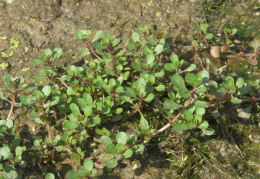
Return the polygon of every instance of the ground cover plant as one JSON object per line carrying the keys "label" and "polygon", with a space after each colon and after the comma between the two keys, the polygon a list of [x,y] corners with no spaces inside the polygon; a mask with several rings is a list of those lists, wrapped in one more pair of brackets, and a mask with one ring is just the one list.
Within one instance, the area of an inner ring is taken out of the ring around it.
{"label": "ground cover plant", "polygon": [[[10,111],[7,117],[3,116],[0,121],[0,132],[1,147],[0,152],[1,160],[0,171],[3,178],[22,178],[20,168],[50,165],[56,165],[69,157],[76,166],[76,170],[69,170],[66,174],[66,178],[84,178],[96,176],[99,169],[107,168],[112,169],[118,166],[119,161],[129,159],[142,152],[151,141],[160,140],[160,133],[171,135],[175,130],[190,133],[197,130],[200,136],[209,136],[214,134],[215,130],[207,119],[210,114],[217,120],[220,115],[219,109],[225,104],[239,105],[246,102],[247,107],[259,100],[257,93],[259,86],[259,80],[252,81],[223,74],[223,68],[215,68],[208,59],[198,64],[190,64],[181,59],[178,55],[172,51],[170,44],[166,42],[167,31],[157,30],[151,30],[146,26],[131,34],[132,42],[125,45],[119,38],[113,37],[110,33],[99,31],[92,38],[90,30],[76,30],[76,35],[82,42],[82,48],[76,51],[84,58],[91,56],[94,60],[85,61],[84,65],[78,66],[72,65],[62,72],[55,66],[62,54],[62,48],[46,49],[41,58],[32,59],[33,63],[41,67],[38,76],[33,77],[37,84],[22,85],[24,81],[23,77],[14,77],[9,74],[4,75],[4,80],[12,96],[10,101],[6,96],[7,92],[0,91],[0,100],[10,102]],[[43,135],[33,135],[33,146],[27,148],[20,143],[22,139],[15,135],[13,124],[15,117],[13,109],[22,105],[31,107],[30,116],[44,131]],[[38,177],[54,178],[57,173],[50,172],[50,167],[39,172],[34,171]],[[187,158],[182,165],[172,167],[180,172],[189,164]],[[214,34],[207,34],[207,27],[201,27],[207,41]],[[25,160],[23,152],[32,157]],[[254,54],[258,54],[259,44],[258,42]],[[100,152],[95,152],[97,146],[101,148]],[[198,142],[193,138],[192,142]],[[194,24],[195,29],[199,28]],[[174,154],[168,151],[169,155]]]}

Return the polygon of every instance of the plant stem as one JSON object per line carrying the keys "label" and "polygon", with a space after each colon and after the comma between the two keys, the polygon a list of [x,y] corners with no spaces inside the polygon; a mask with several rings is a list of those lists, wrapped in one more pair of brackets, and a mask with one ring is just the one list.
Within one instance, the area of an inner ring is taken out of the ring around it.
{"label": "plant stem", "polygon": [[143,100],[142,98],[139,102],[139,103],[138,107],[125,117],[129,117],[132,116],[139,111],[140,111],[141,106],[143,101]]}
{"label": "plant stem", "polygon": [[13,97],[11,102],[11,106],[7,119],[8,121],[10,119],[13,112],[13,108],[14,106],[15,100],[17,93],[17,92],[16,90],[13,94]]}
{"label": "plant stem", "polygon": [[42,104],[40,104],[41,108],[43,112],[41,114],[42,117],[46,123],[46,127],[48,132],[48,138],[49,136],[51,143],[52,141],[52,140],[50,128],[50,120],[46,115],[45,111]]}
{"label": "plant stem", "polygon": [[204,18],[205,23],[207,24],[206,16],[205,15],[203,7],[201,0],[200,0],[200,4],[201,8]]}
{"label": "plant stem", "polygon": [[92,50],[90,45],[87,41],[86,44],[86,46],[89,50],[98,60],[102,61],[102,59],[95,53],[96,52]]}
{"label": "plant stem", "polygon": [[164,126],[160,129],[155,132],[156,133],[151,134],[148,138],[150,139],[156,136],[168,128],[182,115],[185,110],[189,107],[193,100],[194,94],[197,89],[196,87],[195,87],[192,92],[187,105],[181,110],[182,111],[178,113],[177,116],[175,116],[172,120],[171,119],[169,123]]}
{"label": "plant stem", "polygon": [[60,80],[61,83],[67,88],[69,88],[69,86],[63,81],[59,78],[56,79]]}
{"label": "plant stem", "polygon": [[[102,61],[102,59],[96,54],[94,50],[92,50],[90,45],[87,41],[86,44],[86,46],[93,55],[100,61]],[[111,66],[107,65],[107,67],[113,70],[114,70]]]}

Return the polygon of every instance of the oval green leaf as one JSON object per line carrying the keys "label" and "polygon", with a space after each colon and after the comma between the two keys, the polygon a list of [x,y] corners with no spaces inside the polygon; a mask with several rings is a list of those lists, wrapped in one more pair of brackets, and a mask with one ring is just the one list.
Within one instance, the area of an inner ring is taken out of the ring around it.
{"label": "oval green leaf", "polygon": [[87,170],[89,171],[93,169],[94,164],[92,160],[90,159],[85,159],[83,163],[83,167]]}
{"label": "oval green leaf", "polygon": [[42,65],[46,63],[42,60],[38,59],[32,59],[32,62],[37,65]]}
{"label": "oval green leaf", "polygon": [[234,104],[238,104],[242,103],[242,100],[237,98],[238,97],[235,97],[231,99],[231,102]]}
{"label": "oval green leaf", "polygon": [[92,41],[93,42],[98,41],[96,40],[100,39],[103,34],[103,31],[98,31],[95,35]]}
{"label": "oval green leaf", "polygon": [[123,156],[124,154],[124,158],[128,158],[132,157],[133,153],[133,150],[132,149],[128,149],[124,152]]}
{"label": "oval green leaf", "polygon": [[207,102],[203,101],[199,101],[199,100],[195,102],[195,107],[204,108],[207,106]]}
{"label": "oval green leaf", "polygon": [[207,121],[203,121],[198,127],[201,129],[205,129],[209,127],[209,125]]}
{"label": "oval green leaf", "polygon": [[65,120],[64,124],[63,122],[63,127],[66,129],[71,129],[71,130],[75,129],[79,126],[79,122],[77,121],[71,121]]}
{"label": "oval green leaf", "polygon": [[128,138],[125,132],[119,132],[116,136],[116,140],[118,144],[120,143],[125,145],[127,141],[127,137]]}
{"label": "oval green leaf", "polygon": [[50,173],[48,173],[45,175],[45,179],[55,179],[55,178],[54,174]]}
{"label": "oval green leaf", "polygon": [[113,144],[108,144],[106,147],[106,151],[110,154],[116,154],[116,146]]}
{"label": "oval green leaf", "polygon": [[160,85],[154,88],[158,91],[162,91],[165,90],[165,86],[164,85]]}
{"label": "oval green leaf", "polygon": [[138,33],[134,32],[133,34],[132,32],[132,39],[135,43],[136,42],[140,41],[140,37]]}

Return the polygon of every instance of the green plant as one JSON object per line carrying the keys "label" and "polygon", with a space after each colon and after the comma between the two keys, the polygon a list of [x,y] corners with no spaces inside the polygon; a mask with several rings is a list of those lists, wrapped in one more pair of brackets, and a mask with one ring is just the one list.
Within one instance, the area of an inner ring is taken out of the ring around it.
{"label": "green plant", "polygon": [[2,52],[2,57],[7,58],[13,56],[14,50],[18,48],[20,43],[20,42],[12,38],[11,38],[9,42],[11,45],[9,48],[12,49],[10,53],[8,54],[9,53]]}
{"label": "green plant", "polygon": [[8,63],[4,63],[4,62],[0,64],[1,69],[4,70],[10,65]]}
{"label": "green plant", "polygon": [[36,20],[37,19],[31,18],[29,22],[28,21],[29,25],[33,25]]}
{"label": "green plant", "polygon": [[210,48],[210,54],[215,58],[224,57],[228,58],[235,57],[243,57],[247,58],[247,62],[255,67],[258,63],[257,58],[259,54],[259,50],[260,44],[259,40],[257,37],[252,40],[249,44],[253,49],[253,53],[244,53],[246,49],[245,44],[242,42],[236,39],[236,35],[238,31],[236,28],[232,28],[224,27],[222,31],[218,34],[210,32],[210,26],[207,24],[201,24],[200,27],[197,23],[193,23],[192,26],[195,32],[194,35],[194,39],[192,42],[193,47],[195,47],[196,51],[203,51],[206,49]]}
{"label": "green plant", "polygon": [[9,178],[22,178],[21,174],[16,171],[17,166],[22,167],[20,168],[25,168],[27,165],[26,161],[22,160],[22,153],[26,150],[26,146],[20,146],[21,139],[17,137],[14,136],[15,130],[13,127],[13,122],[10,118],[10,120],[6,120],[2,118],[1,117],[0,124],[0,163],[1,161],[0,168],[0,178],[8,179]]}
{"label": "green plant", "polygon": [[[96,175],[97,168],[115,168],[120,160],[130,158],[135,153],[141,152],[150,140],[172,126],[178,131],[190,131],[199,129],[205,135],[212,135],[214,131],[207,119],[208,108],[216,109],[225,103],[238,104],[245,102],[253,102],[259,100],[255,96],[255,92],[259,87],[259,80],[245,82],[244,78],[236,78],[228,75],[218,82],[216,76],[222,73],[224,69],[218,69],[211,66],[203,67],[198,67],[194,64],[187,64],[175,54],[169,55],[171,51],[170,44],[166,42],[165,37],[168,31],[156,30],[150,30],[147,26],[138,29],[139,33],[132,33],[132,42],[127,44],[125,49],[118,48],[121,40],[113,37],[110,33],[99,31],[91,38],[91,30],[77,30],[75,35],[85,43],[87,47],[76,50],[81,56],[91,55],[95,58],[81,66],[70,65],[61,75],[55,65],[63,53],[60,48],[46,49],[40,59],[33,59],[32,62],[43,67],[39,76],[34,77],[35,82],[46,82],[44,87],[36,89],[33,93],[19,96],[22,104],[32,107],[31,116],[37,124],[46,126],[46,136],[34,136],[34,143],[31,153],[39,166],[51,162],[55,165],[57,158],[70,158],[74,163],[78,164],[77,171],[70,170],[66,173],[67,178],[78,178]],[[102,145],[106,150],[93,155],[87,152],[87,143],[94,143],[98,146]],[[5,76],[6,85],[17,90],[10,75]],[[200,28],[206,37],[211,35],[207,32],[208,26],[204,26]],[[0,92],[1,99],[8,100]],[[132,123],[131,128],[126,123]],[[24,80],[18,79],[19,84]]]}

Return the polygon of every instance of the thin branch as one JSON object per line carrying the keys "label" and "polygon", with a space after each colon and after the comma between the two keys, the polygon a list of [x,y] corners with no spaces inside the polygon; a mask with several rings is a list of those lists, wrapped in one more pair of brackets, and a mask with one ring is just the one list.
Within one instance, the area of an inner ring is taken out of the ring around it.
{"label": "thin branch", "polygon": [[70,88],[69,87],[63,80],[60,79],[62,78],[58,78],[56,79],[60,80],[60,81],[66,88]]}
{"label": "thin branch", "polygon": [[7,119],[8,121],[10,119],[13,112],[14,105],[16,96],[17,95],[17,91],[16,90],[13,94],[13,97],[11,103],[10,101],[11,105],[11,106]]}
{"label": "thin branch", "polygon": [[242,102],[247,102],[256,101],[260,101],[260,98],[253,98],[249,99],[242,99],[241,98]]}
{"label": "thin branch", "polygon": [[218,70],[223,69],[227,67],[227,64],[217,69]]}
{"label": "thin branch", "polygon": [[227,98],[221,101],[216,103],[217,104],[210,104],[206,106],[206,108],[210,108],[213,107],[218,106],[227,102],[230,101],[231,97],[232,96],[228,96]]}
{"label": "thin branch", "polygon": [[46,126],[48,133],[48,137],[49,137],[51,142],[52,142],[52,138],[50,128],[50,120],[46,115],[45,111],[42,104],[40,105],[42,110],[42,111],[41,115],[43,120],[46,122]]}
{"label": "thin branch", "polygon": [[187,105],[181,110],[182,111],[178,113],[177,116],[175,116],[172,120],[171,119],[169,123],[164,126],[160,129],[155,132],[156,133],[151,134],[148,138],[150,139],[156,136],[168,128],[182,115],[185,110],[189,107],[193,100],[194,94],[197,89],[196,87],[195,87],[192,92]]}
{"label": "thin branch", "polygon": [[29,167],[36,176],[38,179],[44,179],[32,168],[34,167]]}
{"label": "thin branch", "polygon": [[143,100],[142,98],[139,102],[139,103],[138,107],[125,117],[129,118],[128,117],[132,116],[139,111],[140,111],[141,106],[143,101]]}
{"label": "thin branch", "polygon": [[[96,53],[94,50],[93,51],[89,43],[87,42],[86,41],[86,46],[89,50],[99,61],[103,61]],[[107,65],[107,67],[113,70],[114,70],[111,66]]]}

